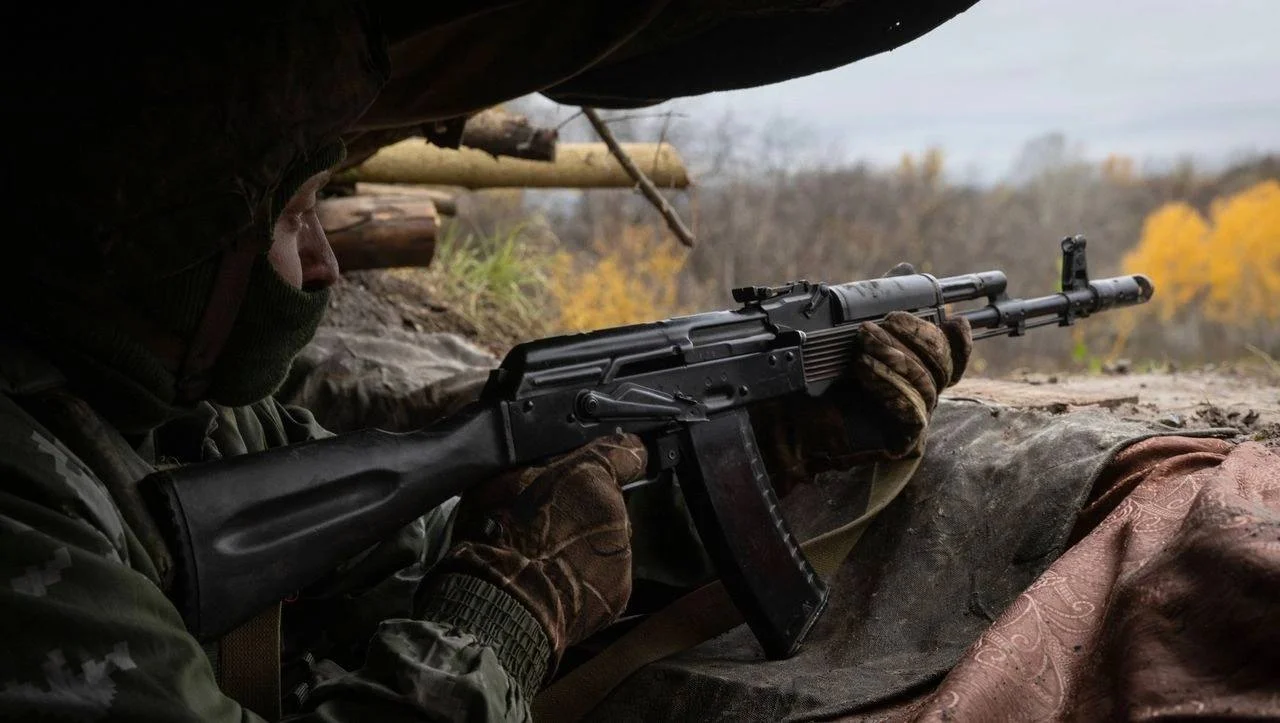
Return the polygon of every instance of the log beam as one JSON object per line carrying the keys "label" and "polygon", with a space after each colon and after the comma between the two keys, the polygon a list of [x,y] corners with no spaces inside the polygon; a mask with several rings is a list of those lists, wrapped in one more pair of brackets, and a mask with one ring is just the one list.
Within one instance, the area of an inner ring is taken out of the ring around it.
{"label": "log beam", "polygon": [[[510,158],[497,158],[476,149],[440,149],[415,137],[383,148],[363,163],[339,174],[343,182],[398,183],[455,186],[472,189],[491,188],[627,188],[636,183],[604,143],[558,143],[555,162],[544,162]],[[689,175],[678,152],[670,144],[630,143],[621,145],[624,151],[658,188],[685,189],[690,185]]]}
{"label": "log beam", "polygon": [[438,215],[452,217],[457,215],[457,195],[446,190],[403,184],[366,183],[362,182],[355,185],[355,195],[362,195],[385,196],[385,195],[420,196],[430,201],[434,205]]}
{"label": "log beam", "polygon": [[540,161],[555,161],[558,133],[555,128],[540,128],[533,126],[527,117],[508,113],[499,109],[490,109],[479,113],[467,120],[463,130],[460,143],[464,146],[484,151],[496,157],[503,156]]}
{"label": "log beam", "polygon": [[317,214],[328,237],[342,271],[403,267],[427,267],[433,258],[439,222],[434,205],[422,195],[370,196],[356,196],[324,199],[317,204]]}

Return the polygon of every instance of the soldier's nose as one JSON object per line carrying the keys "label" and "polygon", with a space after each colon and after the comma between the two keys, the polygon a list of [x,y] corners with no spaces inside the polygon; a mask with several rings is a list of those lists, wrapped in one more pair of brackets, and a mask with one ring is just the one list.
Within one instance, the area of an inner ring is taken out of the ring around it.
{"label": "soldier's nose", "polygon": [[340,269],[335,255],[316,214],[313,210],[305,216],[298,240],[298,250],[302,266],[302,289],[307,290],[316,290],[329,287],[338,280]]}

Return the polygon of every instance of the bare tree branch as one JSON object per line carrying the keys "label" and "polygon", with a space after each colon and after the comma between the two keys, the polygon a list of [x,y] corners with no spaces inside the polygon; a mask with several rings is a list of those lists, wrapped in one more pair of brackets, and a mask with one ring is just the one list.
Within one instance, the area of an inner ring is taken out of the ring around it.
{"label": "bare tree branch", "polygon": [[605,122],[601,118],[595,108],[583,107],[582,112],[610,151],[635,182],[641,192],[661,214],[666,221],[668,226],[680,242],[691,249],[695,243],[694,235],[681,219],[675,210],[659,191],[653,183],[624,151]]}

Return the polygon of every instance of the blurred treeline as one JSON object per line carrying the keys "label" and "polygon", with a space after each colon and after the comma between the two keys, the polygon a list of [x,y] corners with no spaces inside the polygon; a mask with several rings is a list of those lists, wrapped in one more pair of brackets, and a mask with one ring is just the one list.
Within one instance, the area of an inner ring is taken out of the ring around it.
{"label": "blurred treeline", "polygon": [[[837,282],[876,276],[903,260],[938,276],[997,268],[1009,274],[1011,295],[1034,296],[1058,290],[1060,239],[1066,235],[1086,235],[1093,276],[1143,271],[1155,278],[1158,302],[1136,314],[1111,314],[1083,323],[1074,330],[1038,329],[1023,338],[982,342],[977,369],[998,374],[1021,366],[1050,369],[1097,368],[1110,359],[1127,358],[1136,366],[1235,360],[1257,353],[1280,357],[1280,156],[1259,156],[1211,172],[1186,161],[1148,169],[1121,155],[1088,161],[1059,134],[1028,142],[1004,182],[985,185],[954,180],[941,148],[903,156],[895,167],[825,162],[819,153],[799,161],[779,140],[744,154],[736,136],[722,125],[698,136],[625,124],[619,134],[649,141],[670,137],[696,172],[697,189],[671,194],[671,200],[694,227],[699,244],[688,253],[670,237],[654,210],[633,192],[596,190],[517,202],[522,215],[535,205],[564,250],[548,268],[552,313],[562,329],[592,328],[730,306],[729,288],[750,284],[772,284],[800,278]],[[515,211],[509,191],[498,204],[472,204],[476,222],[498,222]]]}

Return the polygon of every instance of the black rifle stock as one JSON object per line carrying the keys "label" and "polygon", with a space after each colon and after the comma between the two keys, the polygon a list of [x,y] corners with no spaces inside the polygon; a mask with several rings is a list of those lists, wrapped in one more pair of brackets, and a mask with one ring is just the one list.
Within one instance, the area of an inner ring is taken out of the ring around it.
{"label": "black rifle stock", "polygon": [[154,474],[145,479],[143,487],[177,564],[171,594],[191,631],[204,639],[220,636],[279,599],[333,571],[335,564],[384,539],[423,512],[507,468],[501,423],[491,408],[471,407],[430,430],[401,434],[367,430]]}
{"label": "black rifle stock", "polygon": [[829,285],[804,282],[733,290],[740,308],[536,341],[516,346],[494,373],[477,403],[433,429],[403,435],[370,430],[156,474],[143,481],[143,490],[161,522],[179,569],[171,595],[189,628],[202,639],[221,635],[271,604],[318,580],[333,568],[469,486],[504,470],[572,450],[598,437],[624,430],[641,436],[649,450],[651,474],[674,471],[688,501],[698,532],[735,602],[770,659],[792,655],[824,607],[827,594],[781,517],[745,414],[748,404],[800,392],[819,396],[845,371],[858,323],[901,310],[941,323],[950,304],[984,299],[983,307],[961,312],[975,329],[975,338],[1020,334],[1039,325],[1063,325],[1106,309],[1143,303],[1154,293],[1150,280],[1140,275],[1089,281],[1082,237],[1064,239],[1061,292],[1032,299],[1008,298],[1004,272],[990,271],[945,278],[916,274]]}

